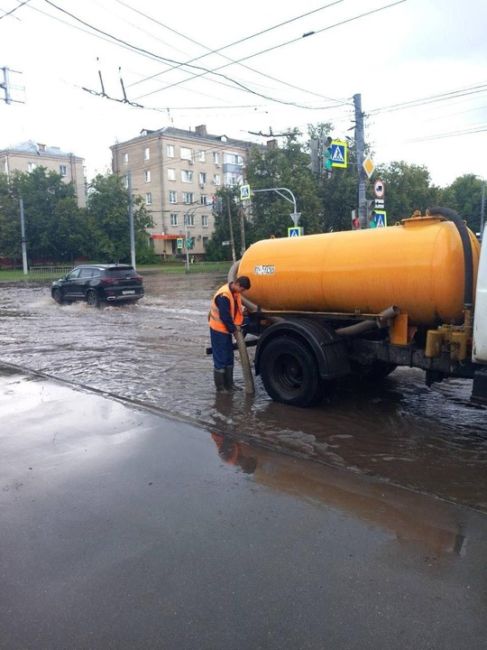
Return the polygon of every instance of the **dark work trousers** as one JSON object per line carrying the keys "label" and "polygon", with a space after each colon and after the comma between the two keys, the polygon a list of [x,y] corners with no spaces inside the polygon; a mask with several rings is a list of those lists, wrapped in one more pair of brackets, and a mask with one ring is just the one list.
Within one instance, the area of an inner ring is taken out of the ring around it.
{"label": "dark work trousers", "polygon": [[228,366],[234,366],[233,346],[232,335],[228,333],[219,332],[210,328],[211,343],[214,366],[215,369],[222,369]]}

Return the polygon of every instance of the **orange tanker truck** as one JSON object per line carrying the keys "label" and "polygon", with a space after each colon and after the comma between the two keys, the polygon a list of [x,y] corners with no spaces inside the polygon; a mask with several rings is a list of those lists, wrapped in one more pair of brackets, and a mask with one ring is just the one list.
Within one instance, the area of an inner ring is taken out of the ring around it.
{"label": "orange tanker truck", "polygon": [[449,377],[473,378],[473,398],[487,405],[487,252],[457,214],[448,208],[432,208],[423,216],[417,213],[396,226],[381,229],[341,232],[260,241],[250,246],[230,272],[230,279],[236,275],[248,275],[252,286],[248,293],[249,331],[256,336],[255,369],[271,399],[291,405],[308,406],[318,402],[333,380],[349,375],[375,380],[386,376],[399,366],[424,369],[428,386]]}

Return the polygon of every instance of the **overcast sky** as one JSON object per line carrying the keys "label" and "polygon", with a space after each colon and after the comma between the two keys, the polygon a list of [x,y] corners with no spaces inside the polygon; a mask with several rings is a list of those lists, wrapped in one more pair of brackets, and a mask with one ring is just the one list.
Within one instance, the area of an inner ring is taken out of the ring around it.
{"label": "overcast sky", "polygon": [[[12,75],[11,82],[25,87],[25,92],[13,90],[13,98],[25,99],[25,104],[0,102],[0,149],[30,139],[70,151],[85,158],[88,178],[111,167],[110,144],[137,136],[143,128],[156,129],[169,125],[186,129],[205,122],[209,132],[259,142],[266,141],[248,132],[278,133],[296,125],[304,131],[308,123],[332,121],[336,138],[352,135],[352,95],[360,93],[366,115],[366,141],[372,145],[376,165],[399,159],[428,166],[434,183],[444,186],[463,173],[474,173],[487,179],[487,0],[407,0],[361,18],[353,18],[391,4],[396,0],[302,0],[298,3],[287,0],[247,0],[244,4],[219,1],[89,0],[0,0],[0,64],[23,73]],[[141,109],[92,95],[81,88],[101,91],[98,70],[102,72],[106,95],[121,100],[120,67],[128,99],[147,108]],[[419,106],[387,108],[423,99]],[[212,55],[206,54],[242,39],[247,39]],[[174,66],[192,61],[193,68]],[[205,72],[219,67],[218,76]],[[299,16],[303,18],[277,26]],[[126,42],[116,43],[110,36]]]}

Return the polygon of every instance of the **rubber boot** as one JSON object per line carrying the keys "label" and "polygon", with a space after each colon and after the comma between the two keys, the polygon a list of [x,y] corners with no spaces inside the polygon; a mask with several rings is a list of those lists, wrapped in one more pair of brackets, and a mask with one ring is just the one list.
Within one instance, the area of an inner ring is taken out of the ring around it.
{"label": "rubber boot", "polygon": [[225,375],[225,369],[218,369],[214,368],[214,381],[217,392],[226,392]]}
{"label": "rubber boot", "polygon": [[231,366],[226,366],[224,370],[224,379],[225,387],[228,391],[235,390],[239,390],[239,388],[234,384],[233,379],[233,375],[234,367],[233,365]]}

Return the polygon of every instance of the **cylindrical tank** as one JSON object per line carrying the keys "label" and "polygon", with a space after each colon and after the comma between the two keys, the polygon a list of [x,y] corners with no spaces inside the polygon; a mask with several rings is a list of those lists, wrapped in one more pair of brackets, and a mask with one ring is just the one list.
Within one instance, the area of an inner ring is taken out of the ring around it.
{"label": "cylindrical tank", "polygon": [[[434,325],[438,323],[460,323],[463,317],[464,261],[461,239],[454,224],[437,217],[415,217],[401,221],[401,225],[379,229],[330,233],[300,237],[263,240],[254,244],[244,253],[237,274],[249,276],[252,285],[247,297],[264,309],[353,313],[378,313],[393,304],[398,306],[402,313],[407,313],[412,325]],[[475,286],[480,247],[475,235],[469,231],[472,244]]]}

